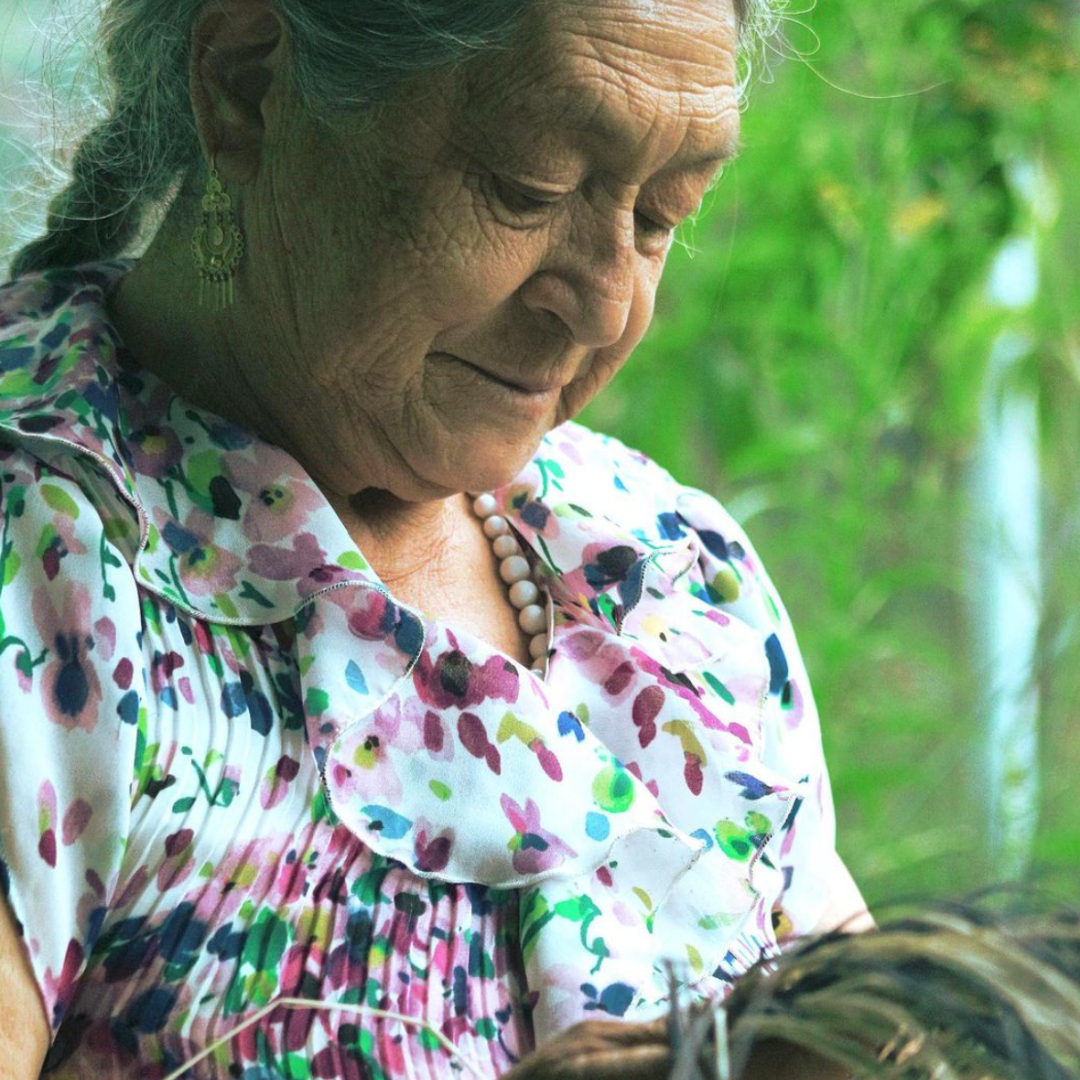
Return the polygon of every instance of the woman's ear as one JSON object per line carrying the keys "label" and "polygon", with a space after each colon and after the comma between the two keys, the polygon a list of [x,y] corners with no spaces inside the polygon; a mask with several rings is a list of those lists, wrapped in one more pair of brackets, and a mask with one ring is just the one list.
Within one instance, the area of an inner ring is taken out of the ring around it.
{"label": "woman's ear", "polygon": [[240,184],[250,182],[259,172],[267,129],[277,122],[286,73],[286,39],[284,27],[270,0],[218,0],[205,6],[193,25],[191,41],[190,92],[196,126],[208,161],[213,157],[222,176]]}

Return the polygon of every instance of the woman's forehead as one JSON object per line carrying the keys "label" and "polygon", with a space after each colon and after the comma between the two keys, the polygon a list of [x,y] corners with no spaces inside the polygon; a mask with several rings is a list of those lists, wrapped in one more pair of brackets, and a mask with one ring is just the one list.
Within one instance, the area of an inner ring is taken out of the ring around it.
{"label": "woman's forehead", "polygon": [[538,139],[551,132],[568,133],[610,149],[678,155],[689,163],[723,160],[734,155],[739,125],[736,64],[737,29],[731,0],[587,0],[583,3],[536,1],[525,17],[509,49],[469,64],[456,110],[468,126],[494,125],[531,131]]}

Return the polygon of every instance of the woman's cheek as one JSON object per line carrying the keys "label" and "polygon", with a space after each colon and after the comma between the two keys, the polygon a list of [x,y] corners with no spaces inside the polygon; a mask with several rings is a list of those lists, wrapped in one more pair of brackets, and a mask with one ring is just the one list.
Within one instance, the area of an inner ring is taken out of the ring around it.
{"label": "woman's cheek", "polygon": [[634,296],[623,337],[616,347],[622,350],[624,361],[643,338],[651,323],[655,308],[655,297],[661,279],[666,259],[666,255],[643,260],[639,263],[635,283]]}
{"label": "woman's cheek", "polygon": [[627,361],[648,330],[654,312],[656,292],[663,269],[663,259],[640,263],[636,273],[634,294],[623,336],[616,344],[594,352],[587,369],[564,390],[560,409],[559,422],[572,418],[582,411],[591,400],[598,395]]}
{"label": "woman's cheek", "polygon": [[561,423],[577,415],[598,395],[617,373],[629,357],[629,350],[623,349],[621,343],[607,349],[599,350],[593,354],[586,370],[564,389],[560,405],[560,410],[557,420]]}
{"label": "woman's cheek", "polygon": [[426,285],[428,308],[436,320],[446,325],[459,325],[485,318],[512,297],[537,268],[543,258],[544,240],[535,233],[507,229],[474,216],[457,235],[456,242],[446,247],[441,258],[429,261]]}

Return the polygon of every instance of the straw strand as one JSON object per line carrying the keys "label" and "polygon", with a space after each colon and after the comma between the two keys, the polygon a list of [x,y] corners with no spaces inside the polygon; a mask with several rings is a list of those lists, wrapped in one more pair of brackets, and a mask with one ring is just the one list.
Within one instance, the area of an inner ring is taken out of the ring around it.
{"label": "straw strand", "polygon": [[215,1041],[166,1076],[163,1080],[178,1080],[186,1072],[278,1008],[300,1008],[347,1013],[397,1021],[407,1025],[427,1030],[451,1057],[458,1059],[467,1070],[480,1080],[490,1080],[476,1062],[467,1055],[440,1031],[425,1021],[394,1012],[363,1005],[338,1004],[291,997],[280,997],[272,1001],[241,1022],[230,1032]]}

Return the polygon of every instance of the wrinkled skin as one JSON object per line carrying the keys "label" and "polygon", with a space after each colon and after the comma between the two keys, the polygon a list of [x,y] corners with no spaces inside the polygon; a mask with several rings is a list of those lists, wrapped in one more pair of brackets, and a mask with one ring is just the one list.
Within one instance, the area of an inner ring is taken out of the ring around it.
{"label": "wrinkled skin", "polygon": [[[736,24],[730,0],[545,0],[528,10],[508,51],[478,58],[458,71],[429,76],[406,88],[373,125],[355,112],[336,117],[329,134],[302,112],[286,80],[287,44],[269,20],[250,14],[262,6],[224,0],[224,14],[203,20],[193,96],[201,133],[240,209],[248,249],[237,283],[238,305],[226,314],[200,310],[194,300],[195,276],[186,257],[187,217],[164,230],[114,303],[121,330],[138,356],[192,398],[290,449],[334,501],[374,487],[384,492],[369,510],[392,517],[396,503],[436,505],[463,491],[492,487],[513,478],[548,429],[579,412],[626,360],[647,329],[674,226],[696,209],[722,158],[732,154],[739,127],[735,69]],[[550,389],[531,395],[508,388],[489,376]]]}

